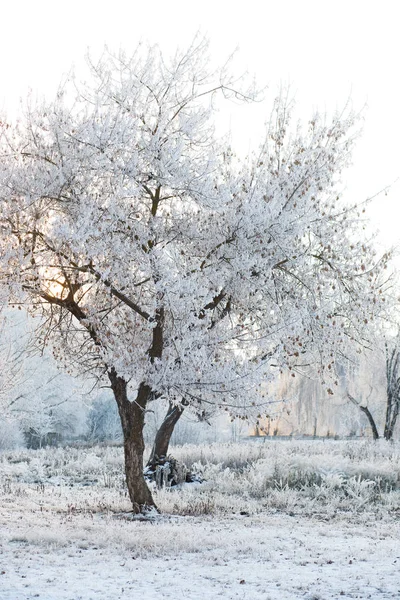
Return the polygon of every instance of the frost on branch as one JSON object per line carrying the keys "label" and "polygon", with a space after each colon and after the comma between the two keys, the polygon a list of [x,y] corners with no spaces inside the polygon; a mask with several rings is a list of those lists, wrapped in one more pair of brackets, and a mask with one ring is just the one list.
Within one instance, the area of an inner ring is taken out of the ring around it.
{"label": "frost on branch", "polygon": [[80,370],[113,377],[114,390],[123,379],[136,394],[144,411],[147,401],[163,396],[175,404],[183,401],[199,414],[213,407],[241,417],[264,409],[255,389],[278,368],[301,369],[302,365],[317,364],[327,372],[336,352],[348,337],[363,341],[365,324],[381,311],[385,298],[384,259],[378,262],[368,241],[360,238],[359,209],[342,204],[340,196],[340,175],[349,162],[354,139],[355,116],[335,115],[330,122],[318,115],[298,128],[291,125],[291,106],[283,94],[276,100],[262,145],[254,155],[242,161],[226,143],[215,138],[213,98],[217,93],[245,101],[254,98],[254,91],[237,84],[227,68],[211,71],[205,42],[197,39],[188,50],[167,61],[156,46],[143,53],[140,47],[132,57],[105,53],[97,63],[90,63],[91,79],[85,86],[68,79],[53,102],[30,106],[16,127],[1,126],[1,281],[30,303],[30,311],[43,314],[42,343],[53,343],[56,355]]}

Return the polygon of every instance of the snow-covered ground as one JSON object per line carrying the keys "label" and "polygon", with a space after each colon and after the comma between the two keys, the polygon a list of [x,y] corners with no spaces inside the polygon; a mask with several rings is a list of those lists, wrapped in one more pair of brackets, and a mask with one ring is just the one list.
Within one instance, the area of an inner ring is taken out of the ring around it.
{"label": "snow-covered ground", "polygon": [[[261,448],[253,444],[177,449],[182,457],[202,458],[197,464],[209,478],[205,484],[178,490],[163,490],[157,494],[157,501],[164,514],[147,521],[131,519],[125,512],[129,507],[121,476],[120,449],[62,450],[11,453],[0,455],[0,600],[91,600],[182,598],[186,600],[205,599],[276,600],[379,599],[400,598],[400,542],[399,445],[345,443],[271,442]],[[263,474],[262,465],[275,453],[281,465],[280,484],[271,478],[277,476],[277,464],[263,493],[253,471]],[[294,482],[286,460],[290,455],[292,468],[307,474],[309,484]],[[377,481],[384,481],[387,490],[377,492]],[[367,464],[371,479],[364,478]],[[252,476],[254,489],[248,488]]]}
{"label": "snow-covered ground", "polygon": [[[0,560],[0,596],[2,600],[25,600],[32,598],[47,600],[106,600],[132,598],[147,600],[166,598],[201,599],[210,598],[261,600],[362,598],[382,599],[400,597],[400,523],[375,522],[352,524],[345,520],[322,521],[279,515],[262,514],[248,517],[212,518],[187,517],[183,519],[162,518],[152,523],[125,522],[111,523],[107,517],[93,519],[87,516],[34,516],[34,526],[29,523],[31,515],[17,512],[18,516],[2,536]],[[2,518],[2,530],[6,526]]]}

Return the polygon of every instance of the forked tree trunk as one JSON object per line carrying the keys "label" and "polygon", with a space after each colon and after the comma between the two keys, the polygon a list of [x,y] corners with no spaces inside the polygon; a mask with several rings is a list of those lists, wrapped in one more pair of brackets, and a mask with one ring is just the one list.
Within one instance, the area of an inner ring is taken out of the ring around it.
{"label": "forked tree trunk", "polygon": [[127,384],[125,380],[117,375],[113,368],[108,373],[115,399],[117,403],[122,427],[124,442],[125,470],[127,487],[134,513],[143,513],[152,508],[157,508],[143,475],[143,465],[144,443],[143,434],[145,410],[152,391],[148,385],[140,384],[136,399],[130,403],[127,394]]}
{"label": "forked tree trunk", "polygon": [[150,456],[147,465],[152,466],[157,463],[159,458],[167,456],[169,445],[174,429],[184,410],[184,405],[176,405],[170,402],[167,412],[163,421],[157,432]]}

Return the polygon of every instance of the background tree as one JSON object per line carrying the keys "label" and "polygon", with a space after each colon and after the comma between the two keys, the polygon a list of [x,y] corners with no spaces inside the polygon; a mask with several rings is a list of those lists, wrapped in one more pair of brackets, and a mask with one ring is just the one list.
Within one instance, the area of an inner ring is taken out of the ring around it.
{"label": "background tree", "polygon": [[297,370],[305,363],[317,364],[323,381],[332,369],[334,349],[349,337],[362,338],[366,322],[380,310],[384,294],[381,266],[369,244],[360,238],[358,210],[340,203],[339,174],[348,163],[353,142],[354,115],[335,115],[329,123],[317,114],[303,127],[291,127],[291,106],[283,93],[275,103],[264,141],[256,155],[241,161],[224,141],[217,141],[214,134],[215,94],[243,100],[254,98],[253,90],[236,91],[241,87],[225,66],[213,71],[208,64],[206,41],[196,39],[191,47],[166,61],[157,47],[137,51],[132,57],[104,55],[97,64],[91,64],[92,83],[82,86],[68,80],[53,102],[30,107],[16,126],[2,125],[1,199],[2,279],[14,297],[28,297],[32,311],[44,315],[40,343],[53,345],[56,357],[65,363],[66,369],[94,373],[99,379],[107,377],[116,400],[123,431],[127,486],[135,512],[155,504],[143,478],[143,427],[150,402],[163,397],[177,413],[188,404],[198,415],[216,408],[241,418],[262,412],[264,399],[253,390],[274,375],[274,368]]}
{"label": "background tree", "polygon": [[384,432],[384,438],[390,441],[393,437],[394,429],[399,415],[400,407],[400,355],[399,336],[393,344],[385,343],[386,373],[386,397],[387,399],[386,406]]}
{"label": "background tree", "polygon": [[102,442],[106,441],[119,442],[122,440],[122,435],[121,424],[115,402],[112,397],[104,395],[99,395],[91,405],[87,420],[87,426],[88,430],[86,435],[89,441],[94,442]]}
{"label": "background tree", "polygon": [[[392,440],[400,409],[400,356],[399,337],[390,337],[386,335],[386,339],[378,346],[374,350],[368,361],[369,369],[363,371],[363,377],[369,390],[368,394],[363,394],[362,386],[346,383],[346,394],[348,399],[361,410],[367,419],[374,439],[380,439],[379,429],[383,431],[383,437],[387,440]],[[358,388],[356,392],[350,393],[350,386]],[[372,408],[369,402],[371,398],[374,402]],[[357,377],[360,379],[360,368]],[[379,402],[376,402],[378,396]]]}
{"label": "background tree", "polygon": [[10,405],[12,402],[14,389],[23,380],[22,371],[22,353],[13,346],[10,334],[5,317],[5,311],[3,307],[0,314],[0,410],[2,417],[0,424],[0,449],[7,449],[24,445],[24,441],[20,421],[15,414],[10,411]]}
{"label": "background tree", "polygon": [[[39,447],[45,444],[77,436],[83,432],[86,411],[86,405],[90,404],[89,386],[60,371],[52,356],[47,352],[40,354],[35,346],[34,331],[36,323],[26,315],[25,311],[3,310],[1,323],[0,348],[0,405],[3,418],[7,420],[9,428],[13,430],[16,441],[20,446],[26,444],[30,447]],[[6,447],[6,437],[3,433],[3,447]],[[9,433],[7,445],[11,444],[12,437]]]}

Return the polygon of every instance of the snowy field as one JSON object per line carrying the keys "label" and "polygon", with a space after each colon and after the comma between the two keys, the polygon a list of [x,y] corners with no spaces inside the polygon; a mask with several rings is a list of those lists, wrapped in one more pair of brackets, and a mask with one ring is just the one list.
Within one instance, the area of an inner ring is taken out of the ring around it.
{"label": "snowy field", "polygon": [[129,504],[123,480],[122,449],[117,447],[3,452],[0,456],[0,600],[90,600],[183,598],[192,599],[289,600],[293,599],[320,600],[346,598],[400,598],[400,444],[336,441],[272,441],[174,448],[173,455],[204,476],[205,483],[156,492],[155,497],[162,514],[149,520],[132,520],[128,514]]}

